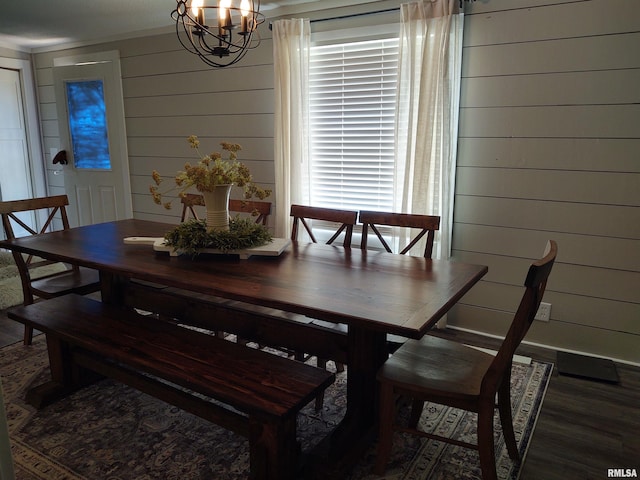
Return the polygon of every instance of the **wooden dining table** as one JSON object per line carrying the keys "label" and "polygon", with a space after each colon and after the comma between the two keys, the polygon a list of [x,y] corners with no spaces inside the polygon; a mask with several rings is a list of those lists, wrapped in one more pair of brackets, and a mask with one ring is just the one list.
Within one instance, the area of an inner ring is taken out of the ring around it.
{"label": "wooden dining table", "polygon": [[[126,237],[163,237],[173,226],[169,224],[133,219],[85,226],[8,241],[0,241],[0,247],[96,269],[100,272],[103,302],[144,309],[200,327],[234,333],[261,343],[285,345],[291,349],[332,358],[332,353],[347,364],[347,404],[344,418],[331,436],[331,451],[340,452],[370,434],[376,421],[376,372],[388,357],[387,334],[394,334],[417,339],[429,331],[487,272],[487,266],[318,244],[294,242],[278,256],[252,256],[244,260],[233,254],[222,255],[176,256],[155,252],[150,245],[125,244]],[[345,325],[346,334],[318,327],[299,318],[315,319]]]}

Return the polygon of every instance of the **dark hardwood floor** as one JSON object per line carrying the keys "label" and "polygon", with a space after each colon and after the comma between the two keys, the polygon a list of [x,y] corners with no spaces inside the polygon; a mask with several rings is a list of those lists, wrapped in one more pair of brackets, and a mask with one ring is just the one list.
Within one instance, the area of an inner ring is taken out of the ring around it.
{"label": "dark hardwood floor", "polygon": [[[608,478],[608,468],[635,468],[640,476],[640,368],[623,364],[615,363],[620,380],[618,385],[561,375],[554,369],[524,465],[519,480],[598,480]],[[522,344],[516,353],[541,361],[556,363],[556,351]],[[497,340],[457,331],[450,330],[447,335],[480,347],[492,348],[499,344]]]}
{"label": "dark hardwood floor", "polygon": [[[640,476],[640,368],[616,363],[620,384],[611,384],[559,375],[555,370],[548,389],[521,475],[519,480],[598,480],[608,478],[608,469],[634,468]],[[22,340],[23,327],[8,319],[4,311],[0,311],[0,347]],[[447,329],[445,336],[486,348],[495,348],[497,341],[493,339]],[[542,361],[556,363],[556,352],[522,344],[517,353]]]}

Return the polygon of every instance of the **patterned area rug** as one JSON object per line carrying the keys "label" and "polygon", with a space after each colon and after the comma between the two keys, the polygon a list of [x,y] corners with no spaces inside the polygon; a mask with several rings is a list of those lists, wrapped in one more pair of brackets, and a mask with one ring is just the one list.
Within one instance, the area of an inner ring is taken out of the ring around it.
{"label": "patterned area rug", "polygon": [[[41,334],[30,348],[17,343],[0,350],[0,375],[4,392],[17,480],[132,480],[248,479],[248,444],[245,439],[149,396],[109,380],[103,381],[39,411],[25,404],[23,400],[27,389],[49,379],[46,344]],[[385,479],[481,479],[477,452],[434,441],[398,434],[394,441],[394,453]],[[529,365],[514,364],[512,382],[515,431],[521,454],[525,455],[544,396],[553,365],[533,362]],[[326,392],[323,412],[315,412],[312,403],[300,413],[298,430],[303,451],[310,449],[339,422],[345,407],[346,373],[339,373],[335,384]],[[458,410],[427,404],[421,422],[425,428],[436,428],[440,433],[457,435],[467,440],[475,437],[475,416]],[[517,479],[520,467],[509,460],[496,416],[498,479]],[[344,472],[343,479],[373,479],[371,472],[374,456],[373,446],[351,472]]]}

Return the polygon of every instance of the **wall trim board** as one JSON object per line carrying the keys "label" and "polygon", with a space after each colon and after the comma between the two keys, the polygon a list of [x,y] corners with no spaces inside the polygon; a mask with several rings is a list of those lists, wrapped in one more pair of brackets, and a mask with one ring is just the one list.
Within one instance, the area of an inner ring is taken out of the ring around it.
{"label": "wall trim board", "polygon": [[[578,354],[590,357],[605,359],[619,363],[637,367],[640,367],[640,362],[634,362],[623,359],[607,356],[598,355],[587,352],[551,346],[531,341],[523,340],[522,343],[528,345],[554,351]],[[489,338],[498,339],[504,339],[504,337],[470,329],[467,328],[454,326],[450,324],[446,327],[451,329],[465,332]]]}

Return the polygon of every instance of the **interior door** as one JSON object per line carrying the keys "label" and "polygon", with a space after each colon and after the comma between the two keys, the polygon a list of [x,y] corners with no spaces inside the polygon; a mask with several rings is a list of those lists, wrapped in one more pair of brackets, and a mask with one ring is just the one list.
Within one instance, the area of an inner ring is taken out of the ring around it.
{"label": "interior door", "polygon": [[[22,101],[22,92],[20,78],[20,74],[17,70],[0,68],[0,201],[24,199],[32,196],[29,153],[25,120]],[[24,213],[19,218],[28,225],[34,227],[36,220],[34,214]],[[16,235],[20,236],[26,233],[18,225]],[[5,238],[5,232],[0,229],[0,238]]]}
{"label": "interior door", "polygon": [[32,195],[32,191],[30,179],[30,164],[25,121],[22,102],[22,94],[20,78],[20,73],[16,70],[0,68],[0,153],[0,200],[14,200],[28,198]]}
{"label": "interior door", "polygon": [[61,150],[65,150],[67,163],[63,165],[64,187],[69,199],[69,219],[72,227],[133,217],[126,137],[119,65],[111,61],[54,67],[54,81],[60,133]]}

